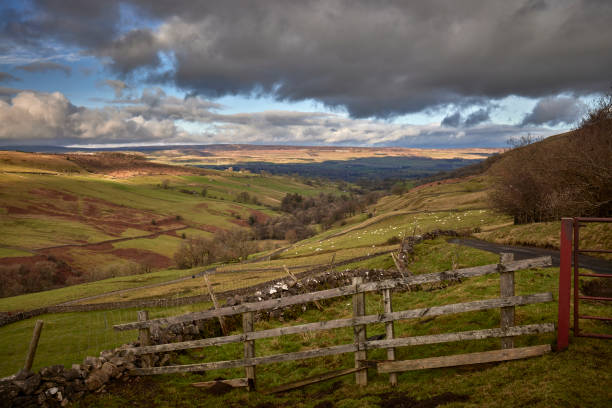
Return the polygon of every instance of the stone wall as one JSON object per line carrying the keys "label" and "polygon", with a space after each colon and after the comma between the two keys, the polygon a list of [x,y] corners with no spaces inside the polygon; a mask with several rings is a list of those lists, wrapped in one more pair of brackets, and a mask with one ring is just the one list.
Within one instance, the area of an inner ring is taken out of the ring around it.
{"label": "stone wall", "polygon": [[[105,310],[114,310],[132,308],[171,307],[200,303],[210,301],[210,296],[208,294],[195,296],[176,298],[142,299],[126,301],[69,305],[56,305],[23,312],[0,312],[0,327],[4,326],[8,324],[49,313],[82,312]],[[222,292],[216,293],[217,297],[222,299],[244,294],[254,290],[263,289],[276,281],[274,280],[253,286]],[[340,262],[334,264],[337,266],[350,263],[357,262],[387,253],[392,251],[385,251]],[[329,267],[324,265],[298,274],[298,277],[302,277],[315,274],[320,273]]]}
{"label": "stone wall", "polygon": [[[69,368],[59,365],[44,368],[36,373],[22,370],[16,375],[0,380],[0,407],[23,407],[40,406],[47,407],[64,406],[90,392],[103,392],[110,381],[129,382],[131,377],[127,374],[132,368],[141,367],[145,364],[141,356],[136,356],[128,352],[129,348],[140,345],[137,341],[112,350],[102,351],[99,357],[86,357],[81,364],[74,364]],[[246,302],[255,302],[351,284],[353,276],[362,276],[366,282],[397,278],[397,271],[373,270],[349,270],[340,272],[326,273],[296,282],[289,278],[278,280],[252,292],[243,294],[237,293],[226,299],[226,305],[234,305]],[[164,327],[153,327],[151,331],[152,344],[162,344],[211,337],[222,336],[221,329],[217,319],[208,319],[171,325]],[[256,316],[257,320],[277,319],[282,321],[294,318],[309,308],[315,307],[312,303],[259,312]],[[151,354],[152,365],[158,366],[168,365],[176,353]],[[235,330],[241,327],[241,315],[225,318],[230,330]]]}
{"label": "stone wall", "polygon": [[[90,392],[103,392],[110,381],[129,382],[131,377],[127,374],[132,368],[143,367],[145,363],[142,356],[135,356],[127,351],[132,347],[140,345],[137,341],[112,350],[102,351],[99,357],[86,357],[81,364],[74,364],[69,369],[59,365],[43,368],[37,373],[22,371],[13,376],[0,380],[0,408],[9,407],[27,407],[40,406],[47,407],[64,406]],[[345,271],[323,272],[316,276],[304,277],[296,282],[290,277],[269,282],[252,287],[226,293],[225,305],[230,306],[317,291],[351,284],[353,277],[360,276],[367,282],[394,279],[401,277],[397,270],[346,270]],[[221,336],[221,328],[217,319],[209,319],[170,325],[166,327],[151,327],[151,344],[161,344]],[[255,320],[275,319],[282,321],[293,319],[310,308],[317,307],[312,303],[258,312]],[[169,365],[176,353],[152,354],[150,358],[153,366]],[[241,328],[241,315],[225,317],[229,330],[235,330]],[[414,237],[410,239],[411,246],[423,240],[437,237],[441,232],[434,232],[425,237]],[[436,290],[439,285],[446,286],[453,283],[446,282],[438,285],[430,285],[427,290]],[[333,300],[319,301],[324,306]],[[411,290],[420,290],[419,286]]]}

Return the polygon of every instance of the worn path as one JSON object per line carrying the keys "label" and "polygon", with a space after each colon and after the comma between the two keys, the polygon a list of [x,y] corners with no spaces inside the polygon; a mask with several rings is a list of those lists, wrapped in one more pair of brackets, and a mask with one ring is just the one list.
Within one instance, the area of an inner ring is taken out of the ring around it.
{"label": "worn path", "polygon": [[[553,266],[559,266],[560,260],[560,255],[559,250],[532,247],[516,246],[493,243],[473,238],[453,238],[448,241],[452,243],[463,245],[490,252],[498,253],[505,252],[512,252],[517,260],[549,255],[552,256]],[[580,254],[579,259],[579,267],[589,269],[597,273],[608,273],[612,274],[612,261]]]}

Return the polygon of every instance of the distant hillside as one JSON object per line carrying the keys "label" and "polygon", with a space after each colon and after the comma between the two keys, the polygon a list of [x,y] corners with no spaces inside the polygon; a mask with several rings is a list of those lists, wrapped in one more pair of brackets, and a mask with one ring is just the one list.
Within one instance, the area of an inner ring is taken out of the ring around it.
{"label": "distant hillside", "polygon": [[[41,154],[18,152],[0,152],[0,280],[0,295],[28,292],[114,276],[119,276],[175,266],[175,254],[190,238],[209,239],[219,232],[250,231],[252,223],[262,223],[280,214],[276,209],[288,193],[299,193],[306,197],[342,193],[335,184],[324,182],[305,184],[291,177],[220,171],[153,163],[141,154],[110,152],[78,154]],[[254,250],[267,249],[278,244],[272,240],[253,242]],[[27,287],[19,288],[20,282]]]}
{"label": "distant hillside", "polygon": [[[243,162],[237,162],[232,167],[248,170],[255,173],[263,171],[273,174],[297,174],[304,177],[317,178],[326,178],[354,182],[364,179],[368,181],[377,181],[385,179],[395,180],[420,178],[436,174],[442,171],[447,171],[459,168],[478,162],[483,159],[470,160],[457,158],[449,159],[435,159],[424,157],[371,157],[346,160],[332,160],[320,162],[304,163]],[[222,170],[229,167],[226,165],[197,165],[198,167]]]}

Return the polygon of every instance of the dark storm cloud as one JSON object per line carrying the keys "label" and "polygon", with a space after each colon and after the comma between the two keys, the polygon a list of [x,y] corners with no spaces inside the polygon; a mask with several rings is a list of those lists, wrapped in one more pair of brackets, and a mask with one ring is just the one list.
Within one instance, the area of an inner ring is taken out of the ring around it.
{"label": "dark storm cloud", "polygon": [[160,61],[158,54],[159,50],[159,46],[152,32],[147,29],[137,29],[130,32],[122,36],[112,43],[98,50],[96,53],[101,56],[108,57],[112,60],[111,65],[112,69],[123,74],[126,74],[140,67],[153,67],[159,65]]}
{"label": "dark storm cloud", "polygon": [[523,120],[522,125],[542,125],[544,124],[552,126],[557,125],[562,123],[567,124],[571,124],[576,122],[583,116],[587,109],[586,105],[578,99],[570,97],[548,97],[540,100],[529,114]]}
{"label": "dark storm cloud", "polygon": [[0,32],[19,45],[37,45],[44,47],[43,43],[49,39],[57,40],[69,45],[77,45],[89,48],[108,43],[117,33],[119,28],[117,25],[120,19],[119,1],[112,0],[102,1],[60,0],[33,0],[31,9],[25,1],[23,12],[9,7],[0,10]]}
{"label": "dark storm cloud", "polygon": [[[564,92],[581,95],[608,89],[612,69],[612,54],[609,50],[609,40],[612,36],[612,2],[588,0],[527,1],[483,0],[433,0],[425,2],[393,1],[306,0],[297,2],[275,0],[250,2],[231,0],[196,2],[184,0],[134,0],[97,2],[38,0],[31,15],[12,14],[3,31],[16,42],[38,41],[47,38],[79,46],[92,55],[107,58],[112,69],[124,76],[139,68],[149,72],[149,79],[173,83],[186,91],[210,97],[239,94],[270,94],[280,100],[294,101],[314,99],[330,107],[346,108],[353,117],[384,117],[452,104],[458,106],[485,104],[489,101],[511,95],[539,98]],[[146,23],[120,27],[121,11],[127,7]],[[171,67],[163,66],[160,55],[168,55]]]}
{"label": "dark storm cloud", "polygon": [[15,68],[32,73],[41,72],[55,71],[59,71],[63,72],[66,76],[70,75],[72,70],[71,67],[57,63],[49,61],[43,61],[39,62],[34,62],[29,64],[18,66]]}
{"label": "dark storm cloud", "polygon": [[468,115],[468,116],[463,124],[467,127],[475,126],[479,124],[490,120],[489,111],[486,109],[480,109]]}
{"label": "dark storm cloud", "polygon": [[10,74],[5,72],[0,72],[0,82],[20,81],[21,81],[21,79]]}
{"label": "dark storm cloud", "polygon": [[459,112],[455,112],[454,114],[446,116],[442,121],[441,124],[442,126],[455,127],[459,126],[461,122],[461,115]]}

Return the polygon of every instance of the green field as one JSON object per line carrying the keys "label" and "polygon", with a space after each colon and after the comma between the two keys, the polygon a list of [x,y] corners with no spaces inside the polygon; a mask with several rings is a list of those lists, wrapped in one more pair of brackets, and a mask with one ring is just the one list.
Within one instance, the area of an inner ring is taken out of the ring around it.
{"label": "green field", "polygon": [[6,298],[0,298],[0,312],[5,311],[14,311],[29,310],[49,306],[74,300],[84,297],[97,295],[113,291],[131,288],[135,288],[147,285],[154,284],[171,280],[186,276],[190,276],[204,269],[205,268],[201,267],[188,270],[165,270],[139,275],[119,277],[87,283],[36,293],[32,293]]}
{"label": "green field", "polygon": [[[17,371],[23,365],[25,356],[34,325],[37,320],[43,320],[44,324],[33,369],[37,370],[48,365],[62,364],[69,367],[73,364],[82,362],[83,358],[87,356],[98,356],[100,351],[114,348],[131,341],[135,341],[138,335],[133,332],[117,332],[112,329],[112,325],[133,321],[137,317],[136,309],[124,309],[118,310],[49,314],[11,324],[0,328],[0,362],[0,377],[6,376]],[[150,316],[162,317],[202,310],[208,308],[211,304],[203,303],[181,307],[159,308],[148,308]]]}
{"label": "green field", "polygon": [[[317,195],[321,193],[339,193],[336,183],[326,182],[310,186],[289,176],[264,176],[224,171],[178,169],[167,174],[130,174],[119,176],[87,172],[61,155],[38,155],[3,151],[0,170],[0,258],[5,258],[3,264],[11,264],[8,258],[32,255],[31,250],[37,250],[39,254],[67,263],[74,271],[68,282],[76,283],[135,273],[152,268],[158,270],[174,266],[174,256],[181,244],[181,238],[197,236],[209,238],[217,231],[247,228],[248,217],[255,216],[259,219],[279,214],[274,208],[287,193],[299,192],[305,195]],[[239,194],[247,192],[251,198],[248,203],[239,202]],[[257,243],[258,248],[270,248],[278,243]],[[162,234],[173,229],[181,229],[173,233]]]}
{"label": "green field", "polygon": [[[610,370],[602,370],[612,353],[600,340],[576,339],[568,351],[527,360],[473,367],[430,370],[399,374],[398,388],[390,388],[386,375],[378,375],[371,369],[368,388],[360,390],[355,387],[353,377],[349,376],[276,396],[249,393],[238,389],[222,397],[215,397],[189,386],[190,382],[211,380],[218,377],[234,378],[243,376],[243,370],[221,370],[198,374],[167,375],[144,379],[136,388],[120,388],[109,394],[87,397],[80,405],[85,406],[118,406],[144,403],[143,394],[156,406],[182,406],[181,400],[194,404],[256,407],[267,402],[273,406],[291,404],[300,407],[313,407],[326,401],[342,407],[385,406],[384,397],[374,395],[392,392],[423,398],[450,392],[469,396],[467,403],[458,406],[570,406],[575,405],[606,406],[610,396],[608,389],[601,387],[612,379]],[[496,297],[499,293],[499,277],[489,276],[472,279],[438,290],[394,294],[394,311]],[[407,321],[396,324],[396,336],[401,337],[499,327],[499,311],[491,310]],[[257,366],[258,385],[261,390],[331,370],[350,367],[354,364],[352,354]],[[353,332],[348,328],[312,334],[291,335],[256,341],[257,356],[284,353],[353,342]],[[499,349],[499,339],[397,348],[396,359],[411,359]],[[553,268],[516,272],[516,293],[523,294],[557,290],[557,270]],[[192,351],[182,355],[179,360],[183,364],[241,358],[243,345],[235,344]],[[300,324],[336,318],[346,318],[353,315],[349,299],[326,304],[324,313],[312,309],[289,324]],[[516,324],[530,324],[556,321],[556,303],[517,307]],[[517,337],[516,346],[554,343],[554,334]],[[366,314],[382,313],[382,301],[380,295],[367,295]],[[257,330],[281,327],[281,323],[272,321],[256,323]],[[385,359],[385,350],[369,351],[368,359]],[[384,325],[369,325],[368,335],[384,333]],[[602,305],[589,307],[588,313],[606,313],[611,309]],[[612,333],[612,329],[598,326],[599,331]],[[444,266],[433,259],[429,259],[430,265]],[[580,375],[568,380],[579,369]]]}
{"label": "green field", "polygon": [[[47,175],[10,173],[0,174],[0,257],[30,256],[28,249],[65,244],[84,244],[124,238],[130,239],[93,246],[74,246],[48,253],[64,256],[82,269],[120,274],[140,264],[148,252],[170,260],[185,237],[200,236],[210,238],[216,228],[236,228],[255,211],[270,215],[287,192],[309,195],[340,192],[334,184],[303,184],[297,178],[211,171],[201,175],[156,175],[110,178],[101,175],[61,171],[64,164],[52,158],[45,165]],[[522,361],[399,374],[399,387],[390,388],[387,376],[370,371],[370,385],[358,390],[351,375],[276,396],[235,390],[223,396],[213,396],[189,386],[192,382],[245,376],[241,369],[192,374],[147,377],[126,387],[113,385],[109,393],[88,396],[74,406],[219,406],[270,407],[291,405],[297,407],[385,407],[412,397],[432,406],[429,398],[452,392],[448,406],[608,406],[612,393],[604,385],[612,382],[612,372],[606,369],[612,356],[612,350],[603,340],[573,339],[568,351]],[[558,247],[559,222],[514,226],[510,217],[489,210],[487,200],[488,178],[480,176],[458,181],[431,183],[403,194],[384,197],[363,212],[293,246],[281,241],[260,244],[260,249],[287,245],[287,249],[271,257],[272,249],[250,256],[259,262],[216,265],[218,271],[209,277],[215,293],[242,288],[286,277],[285,266],[297,273],[330,265],[333,258],[335,271],[359,268],[394,268],[388,251],[398,248],[388,240],[440,229],[457,230],[499,243]],[[0,378],[20,369],[35,320],[42,319],[45,323],[34,367],[81,362],[83,358],[134,340],[138,332],[115,332],[111,325],[136,320],[136,309],[50,314],[0,327]],[[116,277],[33,294],[0,299],[0,311],[29,310],[93,296],[100,296],[80,303],[91,303],[154,298],[174,298],[208,293],[203,278],[190,278],[205,267],[190,270],[162,269],[150,273]],[[500,279],[493,275],[393,294],[393,310],[403,310],[498,297]],[[498,262],[498,255],[449,243],[442,237],[416,245],[409,268],[416,275]],[[499,327],[499,310],[491,310],[397,322],[395,336],[402,337]],[[352,354],[267,365],[257,367],[258,388],[264,389],[335,369],[351,367],[354,363]],[[306,350],[354,342],[351,328],[257,340],[257,356]],[[491,339],[435,345],[397,348],[398,360],[499,349],[499,340]],[[324,311],[309,310],[290,321],[259,320],[255,328],[259,330],[353,316],[349,297],[324,302]],[[555,300],[558,292],[558,267],[516,272],[516,294],[552,292]],[[178,364],[241,358],[243,351],[241,343],[179,353]],[[553,303],[517,307],[516,324],[556,322],[557,304]],[[582,229],[583,247],[611,248],[612,232],[608,225],[592,225]],[[149,309],[152,318],[206,309],[211,304],[203,303],[180,307]],[[612,305],[586,301],[581,313],[612,316]],[[517,346],[554,343],[555,334],[518,337]],[[380,294],[367,295],[367,314],[382,313],[383,305]],[[582,324],[584,330],[612,334],[611,326],[587,319]],[[237,203],[234,198],[244,190],[262,204]],[[384,325],[368,325],[368,336],[384,333]],[[369,351],[368,359],[385,359],[385,350]],[[10,172],[33,168],[32,162],[10,167]],[[166,235],[163,230],[184,228]],[[168,282],[186,276],[181,282]]]}

